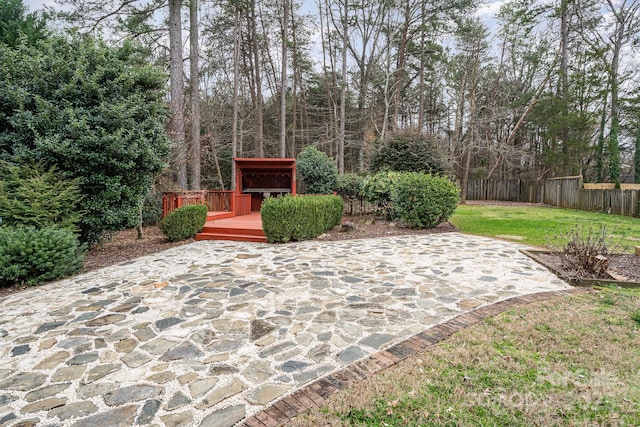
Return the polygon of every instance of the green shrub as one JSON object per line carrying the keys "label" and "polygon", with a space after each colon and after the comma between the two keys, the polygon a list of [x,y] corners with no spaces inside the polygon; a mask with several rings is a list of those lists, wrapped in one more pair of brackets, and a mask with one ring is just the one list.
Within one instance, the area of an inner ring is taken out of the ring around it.
{"label": "green shrub", "polygon": [[398,219],[412,227],[423,228],[433,227],[444,221],[448,220],[453,213],[459,202],[459,188],[447,178],[414,172],[407,172],[399,175],[399,179],[394,183],[391,193],[394,219]]}
{"label": "green shrub", "polygon": [[47,227],[40,229],[32,227],[0,227],[0,284],[19,284],[36,285],[48,281],[65,277],[78,271],[81,267],[84,259],[85,245],[80,245],[78,239],[70,230],[53,227]]}
{"label": "green shrub", "polygon": [[337,177],[339,178],[337,180],[336,190],[337,194],[343,197],[351,198],[355,198],[359,197],[363,195],[364,178],[362,176],[352,173],[348,173]]}
{"label": "green shrub", "polygon": [[365,198],[371,203],[375,205],[390,219],[392,215],[391,193],[393,187],[400,177],[400,173],[392,171],[385,171],[365,177],[363,181],[363,193]]}
{"label": "green shrub", "polygon": [[287,195],[277,198],[269,198],[264,201],[261,208],[261,215],[264,232],[269,242],[278,242],[299,241],[314,238],[340,223],[344,206],[341,197],[332,195],[322,196],[296,196]]}
{"label": "green shrub", "polygon": [[138,225],[141,204],[154,176],[166,168],[171,146],[165,127],[168,110],[165,102],[166,78],[161,68],[151,65],[148,48],[130,41],[112,45],[86,35],[69,37],[56,34],[34,47],[23,45],[12,48],[0,45],[1,83],[0,94],[0,159],[24,166],[43,160],[48,165],[54,165],[68,177],[77,179],[83,197],[80,202],[82,214],[78,222],[82,241],[97,243],[107,234]]}
{"label": "green shrub", "polygon": [[159,225],[160,229],[169,241],[180,241],[192,237],[202,229],[206,221],[208,210],[206,205],[188,205],[177,209],[166,216],[161,220]]}
{"label": "green shrub", "polygon": [[336,187],[338,173],[333,161],[324,153],[312,146],[310,146],[301,151],[296,160],[296,165],[298,177],[298,181],[301,186],[301,192],[308,194],[331,194]]}
{"label": "green shrub", "polygon": [[17,166],[6,162],[0,162],[0,218],[2,218],[2,225],[15,226],[32,226],[36,228],[57,227],[76,231],[76,224],[80,218],[79,203],[82,198],[78,184],[78,180],[65,179],[64,173],[57,171],[55,167],[46,170],[42,164]]}
{"label": "green shrub", "polygon": [[145,197],[143,201],[142,212],[142,226],[149,226],[158,224],[162,218],[163,211],[162,202],[163,197],[162,193],[148,193]]}
{"label": "green shrub", "polygon": [[420,172],[436,174],[447,174],[449,167],[446,158],[435,144],[431,137],[415,131],[404,131],[395,134],[371,156],[371,171],[390,170],[399,171]]}

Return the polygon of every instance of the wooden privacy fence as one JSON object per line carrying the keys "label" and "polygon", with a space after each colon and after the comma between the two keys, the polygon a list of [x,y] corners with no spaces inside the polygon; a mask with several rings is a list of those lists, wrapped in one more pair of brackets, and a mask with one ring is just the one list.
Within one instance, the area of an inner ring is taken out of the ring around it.
{"label": "wooden privacy fence", "polygon": [[623,184],[623,188],[619,189],[613,188],[613,184],[584,184],[582,176],[573,176],[548,179],[544,181],[508,180],[469,180],[467,187],[467,200],[485,200],[539,203],[566,208],[588,211],[603,212],[626,216],[640,216],[640,184]]}
{"label": "wooden privacy fence", "polygon": [[344,214],[354,216],[365,215],[375,213],[380,209],[377,206],[369,202],[363,197],[350,197],[342,196],[344,204]]}
{"label": "wooden privacy fence", "polygon": [[543,199],[544,185],[543,181],[513,179],[500,181],[494,180],[476,180],[469,180],[467,187],[467,200],[485,200],[506,201],[536,203],[542,203]]}

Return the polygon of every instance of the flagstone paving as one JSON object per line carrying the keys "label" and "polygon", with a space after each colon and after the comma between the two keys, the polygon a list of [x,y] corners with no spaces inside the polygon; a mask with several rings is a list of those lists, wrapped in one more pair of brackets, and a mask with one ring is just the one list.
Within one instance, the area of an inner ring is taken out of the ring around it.
{"label": "flagstone paving", "polygon": [[29,290],[0,299],[0,426],[115,426],[138,425],[179,426],[230,426],[259,412],[269,404],[308,383],[465,312],[516,296],[570,288],[548,271],[518,252],[521,245],[455,233],[328,242],[313,241],[281,245],[239,242],[201,241]]}

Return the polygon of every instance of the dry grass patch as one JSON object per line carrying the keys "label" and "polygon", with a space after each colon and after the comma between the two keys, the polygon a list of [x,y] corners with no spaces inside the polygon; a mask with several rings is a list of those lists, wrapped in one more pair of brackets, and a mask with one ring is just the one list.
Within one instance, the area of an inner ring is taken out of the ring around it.
{"label": "dry grass patch", "polygon": [[458,333],[432,349],[405,361],[331,397],[325,406],[294,419],[289,426],[327,426],[356,425],[379,426],[475,426],[480,425],[503,426],[547,426],[640,425],[640,321],[634,319],[640,311],[640,290],[605,289],[599,292],[537,303],[509,311]]}

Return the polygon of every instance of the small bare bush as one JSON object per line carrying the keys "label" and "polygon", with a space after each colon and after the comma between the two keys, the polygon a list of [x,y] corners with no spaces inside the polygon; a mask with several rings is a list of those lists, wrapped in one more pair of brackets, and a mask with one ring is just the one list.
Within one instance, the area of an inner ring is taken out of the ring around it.
{"label": "small bare bush", "polygon": [[591,227],[584,227],[577,224],[565,234],[554,238],[553,242],[567,242],[561,245],[555,244],[550,245],[555,249],[559,250],[561,254],[563,267],[571,274],[582,277],[609,278],[607,271],[609,258],[609,255],[621,250],[621,246],[620,241],[613,241],[609,232],[606,226],[600,226],[596,231]]}

